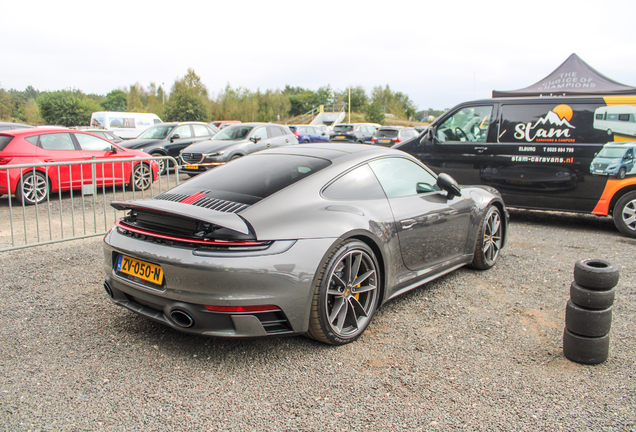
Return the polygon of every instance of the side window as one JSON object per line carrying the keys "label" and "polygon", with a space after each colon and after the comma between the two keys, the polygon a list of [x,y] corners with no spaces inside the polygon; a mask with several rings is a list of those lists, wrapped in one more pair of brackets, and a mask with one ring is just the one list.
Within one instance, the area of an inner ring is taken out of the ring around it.
{"label": "side window", "polygon": [[104,151],[111,150],[112,146],[109,142],[94,136],[86,134],[77,133],[75,136],[79,143],[82,150],[91,151]]}
{"label": "side window", "polygon": [[55,133],[51,134],[40,135],[40,145],[43,149],[48,150],[76,150],[70,133]]}
{"label": "side window", "polygon": [[[36,146],[40,146],[38,144],[39,139],[39,135],[35,135],[35,136],[26,137],[25,140]],[[0,148],[1,151],[4,148]],[[7,142],[8,144],[8,141]]]}
{"label": "side window", "polygon": [[202,137],[211,136],[211,132],[208,128],[203,125],[192,125],[192,127],[194,131],[194,136],[197,137]]}
{"label": "side window", "polygon": [[485,142],[486,140],[492,113],[493,106],[474,106],[463,108],[453,114],[442,123],[437,129],[436,136],[439,141],[444,142],[450,141],[467,142]]}
{"label": "side window", "polygon": [[257,129],[256,130],[252,135],[253,138],[259,137],[262,139],[267,139],[268,137],[267,128],[265,127],[261,127]]}
{"label": "side window", "polygon": [[373,161],[369,163],[386,194],[390,198],[409,196],[413,196],[423,192],[434,192],[440,190],[436,183],[436,177],[428,171],[415,163],[409,160],[401,158],[386,158]]}
{"label": "side window", "polygon": [[344,175],[323,190],[323,196],[328,199],[353,201],[379,199],[387,199],[375,175],[368,165],[364,165],[355,169]]}
{"label": "side window", "polygon": [[269,136],[273,138],[273,137],[280,136],[282,135],[281,131],[278,127],[272,126],[271,126],[267,129],[269,129]]}
{"label": "side window", "polygon": [[153,123],[154,125],[162,123],[162,121],[158,119],[153,119]]}
{"label": "side window", "polygon": [[191,138],[192,136],[191,132],[190,127],[189,125],[181,125],[174,130],[173,135],[179,135],[180,139],[187,138]]}

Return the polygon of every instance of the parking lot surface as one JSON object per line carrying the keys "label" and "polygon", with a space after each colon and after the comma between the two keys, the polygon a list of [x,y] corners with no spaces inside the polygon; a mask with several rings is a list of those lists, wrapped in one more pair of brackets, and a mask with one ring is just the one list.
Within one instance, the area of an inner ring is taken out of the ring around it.
{"label": "parking lot surface", "polygon": [[[332,347],[301,337],[248,340],[224,340],[187,335],[152,322],[111,304],[103,289],[103,255],[100,237],[0,253],[0,426],[7,431],[147,430],[316,431],[334,430],[613,431],[636,431],[636,326],[636,240],[621,236],[608,218],[560,213],[511,210],[510,238],[496,267],[485,272],[464,268],[384,304],[361,339],[342,347]],[[620,267],[621,277],[616,289],[609,360],[593,367],[567,361],[562,352],[564,314],[575,261],[588,258],[604,259]]]}

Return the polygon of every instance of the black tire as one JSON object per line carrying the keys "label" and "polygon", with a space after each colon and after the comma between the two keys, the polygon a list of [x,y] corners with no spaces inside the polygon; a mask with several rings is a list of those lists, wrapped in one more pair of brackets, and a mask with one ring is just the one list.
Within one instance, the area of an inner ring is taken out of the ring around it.
{"label": "black tire", "polygon": [[610,338],[608,334],[600,337],[594,338],[580,336],[572,333],[565,328],[563,338],[563,351],[565,356],[569,359],[578,363],[587,364],[598,364],[604,362],[608,358]]}
{"label": "black tire", "polygon": [[579,307],[570,300],[568,300],[566,308],[565,323],[568,330],[576,335],[590,337],[600,337],[609,333],[611,328],[612,316],[612,307],[599,310],[593,310]]}
{"label": "black tire", "polygon": [[588,289],[601,291],[611,289],[617,285],[619,278],[619,270],[617,266],[613,265],[606,261],[598,259],[589,259],[585,260],[580,260],[575,263],[574,270],[574,281],[579,285]]}
{"label": "black tire", "polygon": [[29,171],[23,175],[16,188],[16,197],[18,201],[24,205],[32,205],[41,203],[47,200],[50,192],[50,187],[48,179],[44,173],[37,171]]}
{"label": "black tire", "polygon": [[134,190],[147,190],[151,186],[153,179],[152,171],[150,166],[145,163],[139,163],[133,168],[133,172],[131,174],[131,184]]}
{"label": "black tire", "polygon": [[636,238],[636,191],[633,191],[626,194],[618,200],[613,210],[613,217],[615,225],[620,232],[627,237]]}
{"label": "black tire", "polygon": [[622,166],[617,174],[617,178],[620,179],[624,179],[626,176],[626,168]]}
{"label": "black tire", "polygon": [[306,139],[303,141],[303,145],[304,144],[310,143],[310,141]]}
{"label": "black tire", "polygon": [[[163,175],[167,172],[167,168],[169,165],[169,161],[165,159],[158,159],[154,161],[157,163],[157,164],[159,168],[157,172],[159,176]],[[154,157],[159,157],[166,156],[160,153],[149,153]]]}
{"label": "black tire", "polygon": [[475,249],[473,260],[470,266],[477,269],[484,270],[491,268],[496,264],[502,244],[503,234],[503,228],[500,210],[492,204],[486,211],[481,223],[478,234]]}
{"label": "black tire", "polygon": [[334,345],[341,345],[349,343],[357,339],[364,331],[371,321],[379,303],[381,276],[377,259],[369,246],[359,240],[347,240],[340,244],[322,264],[312,300],[308,336],[321,342]]}
{"label": "black tire", "polygon": [[615,290],[613,289],[601,291],[589,289],[581,286],[575,282],[572,282],[570,289],[570,300],[576,305],[582,308],[598,310],[601,309],[607,309],[613,305],[615,298]]}
{"label": "black tire", "polygon": [[238,154],[233,156],[232,156],[230,160],[231,161],[238,159],[242,157],[243,156]]}

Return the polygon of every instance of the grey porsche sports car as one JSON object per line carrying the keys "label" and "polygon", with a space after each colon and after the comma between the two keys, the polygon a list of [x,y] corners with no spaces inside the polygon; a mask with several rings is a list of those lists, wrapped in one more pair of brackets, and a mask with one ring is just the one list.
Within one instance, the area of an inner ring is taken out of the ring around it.
{"label": "grey porsche sports car", "polygon": [[310,144],[265,150],[211,170],[151,199],[112,202],[114,208],[129,211],[105,237],[105,290],[115,304],[184,332],[221,337],[257,337],[303,334],[322,342],[339,345],[353,341],[365,331],[378,307],[393,297],[467,264],[483,270],[494,266],[506,239],[508,215],[500,194],[490,186],[460,187],[448,174],[437,175],[411,156],[399,150],[363,144]]}

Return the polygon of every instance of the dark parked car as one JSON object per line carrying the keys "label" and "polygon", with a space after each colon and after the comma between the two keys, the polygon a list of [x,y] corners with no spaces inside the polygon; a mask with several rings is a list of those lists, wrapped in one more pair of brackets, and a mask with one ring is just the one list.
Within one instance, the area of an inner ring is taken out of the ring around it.
{"label": "dark parked car", "polygon": [[371,141],[374,144],[390,147],[396,144],[401,143],[417,136],[418,135],[414,128],[400,127],[380,127],[374,135]]}
{"label": "dark parked car", "polygon": [[101,129],[94,129],[89,128],[85,129],[81,129],[84,131],[89,132],[93,134],[106,139],[112,142],[117,144],[121,144],[124,140],[120,137],[109,131]]}
{"label": "dark parked car", "polygon": [[182,151],[180,157],[184,164],[180,170],[192,176],[252,153],[272,147],[276,147],[294,144],[298,144],[297,138],[286,126],[268,123],[242,123],[228,126],[218,133],[212,139],[191,145]]}
{"label": "dark parked car", "polygon": [[329,142],[329,135],[325,132],[319,128],[311,125],[287,125],[291,131],[297,138],[299,143]]}
{"label": "dark parked car", "polygon": [[335,142],[371,143],[372,138],[376,131],[376,128],[369,124],[357,123],[355,124],[339,124],[334,127],[330,135],[330,141]]}
{"label": "dark parked car", "polygon": [[[125,141],[121,144],[125,148],[141,150],[154,156],[171,156],[176,159],[178,159],[180,152],[185,148],[193,143],[209,139],[219,131],[217,129],[204,123],[196,122],[173,122],[171,123],[162,123],[150,127],[140,134],[136,139]],[[165,160],[157,160],[160,170],[160,175],[166,172],[166,165]]]}
{"label": "dark parked car", "polygon": [[500,195],[492,187],[460,187],[448,174],[436,175],[417,160],[401,151],[377,146],[332,143],[280,147],[250,155],[196,177],[152,199],[112,202],[114,208],[128,212],[105,237],[105,290],[114,303],[153,320],[184,332],[219,337],[255,337],[303,334],[322,342],[339,345],[351,342],[364,332],[379,306],[398,295],[463,266],[487,269],[494,265],[505,242],[508,216]]}
{"label": "dark parked car", "polygon": [[27,128],[34,128],[35,126],[28,125],[24,124],[7,122],[0,122],[0,131],[5,130],[9,130]]}
{"label": "dark parked car", "polygon": [[[130,185],[139,190],[146,190],[157,177],[158,166],[153,162],[131,162],[111,163],[123,158],[139,157],[148,159],[149,155],[140,151],[125,149],[85,131],[54,128],[29,128],[0,131],[0,196],[4,194],[14,194],[18,200],[26,205],[30,205],[46,201],[50,193],[75,189],[81,189],[83,185],[92,183],[92,175],[96,176],[97,187],[115,185]],[[51,162],[83,162],[94,158],[102,163],[93,165],[89,164],[79,164],[29,168],[9,168],[9,185],[7,185],[7,170],[1,169],[6,165],[29,164],[34,165]]]}

